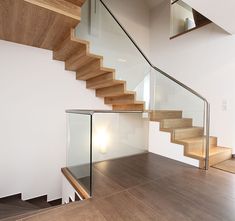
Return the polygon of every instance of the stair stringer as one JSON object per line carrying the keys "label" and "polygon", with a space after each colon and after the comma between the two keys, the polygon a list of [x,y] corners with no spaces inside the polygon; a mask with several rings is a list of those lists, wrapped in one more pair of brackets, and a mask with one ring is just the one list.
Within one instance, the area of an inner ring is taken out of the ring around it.
{"label": "stair stringer", "polygon": [[151,152],[171,159],[188,164],[197,167],[201,166],[200,165],[200,161],[186,156],[184,156],[184,145],[177,144],[173,143],[171,143],[171,133],[165,132],[160,131],[160,122],[150,121],[149,124],[149,152]]}

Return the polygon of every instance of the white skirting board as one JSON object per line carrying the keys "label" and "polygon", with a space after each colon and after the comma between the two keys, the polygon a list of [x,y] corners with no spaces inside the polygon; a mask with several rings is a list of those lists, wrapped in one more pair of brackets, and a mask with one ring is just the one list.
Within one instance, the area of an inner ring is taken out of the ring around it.
{"label": "white skirting board", "polygon": [[171,159],[185,163],[194,166],[199,167],[199,160],[194,159],[184,156],[184,146],[182,145],[175,144],[171,143],[171,134],[166,132],[162,132],[159,130],[160,126],[160,122],[154,122],[150,121],[149,124],[149,152],[151,152]]}

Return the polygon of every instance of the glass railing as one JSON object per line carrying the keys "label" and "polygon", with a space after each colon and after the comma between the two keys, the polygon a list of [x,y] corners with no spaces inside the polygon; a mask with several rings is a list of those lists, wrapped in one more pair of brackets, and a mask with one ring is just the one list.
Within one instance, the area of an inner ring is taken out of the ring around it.
{"label": "glass railing", "polygon": [[183,112],[183,118],[193,118],[193,127],[198,127],[200,136],[202,135],[203,140],[202,144],[195,153],[201,151],[201,155],[205,160],[205,168],[207,169],[209,165],[209,120],[210,116],[209,109],[209,104],[207,100],[195,91],[190,88],[163,71],[153,65],[121,24],[102,0],[87,0],[82,9],[82,15],[81,22],[76,30],[76,37],[90,41],[90,52],[104,56],[104,67],[113,68],[116,70],[116,79],[127,81],[127,90],[135,91],[137,96],[137,100],[145,102],[145,110],[151,112],[157,110],[178,110]]}
{"label": "glass railing", "polygon": [[103,56],[103,66],[106,67],[115,69],[115,76],[117,80],[122,80],[126,81],[126,88],[127,90],[136,92],[136,100],[145,101],[145,108],[149,108],[149,82],[150,66],[146,60],[142,56],[118,23],[113,18],[109,12],[100,1],[87,0],[82,8],[81,17],[81,21],[76,30],[76,35],[78,38],[88,40],[90,43],[90,53],[101,55]]}
{"label": "glass railing", "polygon": [[67,111],[68,127],[68,139],[67,162],[67,168],[84,190],[92,197],[92,168],[94,168],[95,164],[101,161],[117,159],[120,158],[139,154],[147,152],[148,146],[148,119],[140,112],[123,112],[101,111],[89,111],[72,110]]}
{"label": "glass railing", "polygon": [[66,166],[69,171],[76,180],[86,192],[90,195],[92,194],[92,188],[91,181],[92,183],[91,172],[91,167],[92,169],[91,160],[91,149],[92,145],[91,138],[92,134],[91,119],[91,115],[84,113],[80,114],[70,113],[67,116],[67,159]]}

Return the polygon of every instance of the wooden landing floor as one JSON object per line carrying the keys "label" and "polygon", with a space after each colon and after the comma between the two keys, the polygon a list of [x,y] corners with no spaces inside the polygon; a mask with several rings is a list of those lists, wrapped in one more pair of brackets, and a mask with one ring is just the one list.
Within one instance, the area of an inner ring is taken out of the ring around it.
{"label": "wooden landing floor", "polygon": [[220,163],[213,166],[214,168],[218,169],[231,173],[235,174],[235,158],[232,158],[232,159],[224,161]]}
{"label": "wooden landing floor", "polygon": [[136,156],[102,162],[98,163],[94,165],[94,198],[85,201],[71,204],[23,219],[23,220],[42,221],[81,221],[146,221],[150,220],[163,221],[231,221],[235,221],[235,175],[211,168],[208,172],[149,153]]}

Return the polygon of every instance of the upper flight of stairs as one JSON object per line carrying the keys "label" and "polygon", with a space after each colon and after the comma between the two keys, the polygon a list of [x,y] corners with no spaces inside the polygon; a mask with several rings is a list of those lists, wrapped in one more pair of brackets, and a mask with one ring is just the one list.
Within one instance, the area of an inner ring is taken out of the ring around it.
{"label": "upper flight of stairs", "polygon": [[81,17],[81,7],[85,0],[0,0],[0,39],[51,50],[54,52],[54,59],[64,61],[66,70],[75,71],[77,80],[86,80],[87,88],[96,90],[96,96],[104,99],[104,103],[108,105],[112,105],[113,110],[144,110],[144,102],[136,101],[136,96],[135,92],[129,91],[126,90],[126,81],[119,80],[115,79],[115,70],[107,67],[103,67],[103,57],[100,55],[94,55],[89,52],[89,42],[76,38],[74,32],[74,28],[80,23]]}
{"label": "upper flight of stairs", "polygon": [[[193,120],[188,118],[182,118],[182,111],[163,110],[161,111],[152,111],[150,114],[150,121],[155,121],[160,122],[160,131],[167,132],[171,133],[171,142],[177,144],[184,145],[184,156],[185,156],[199,160],[200,164],[200,168],[205,168],[205,143],[206,139],[204,135],[204,130],[200,127],[193,127]],[[231,158],[232,156],[232,148],[221,147],[217,145],[217,137],[210,137],[209,165],[211,166]]]}
{"label": "upper flight of stairs", "polygon": [[86,81],[86,86],[88,89],[92,89],[96,90],[96,96],[99,97],[104,98],[104,103],[108,105],[112,105],[113,110],[144,110],[144,102],[136,101],[136,96],[135,92],[126,90],[126,81],[120,80],[115,80],[115,70],[107,67],[103,67],[103,57],[98,55],[91,54],[89,51],[89,42],[76,38],[74,29],[71,29],[70,33],[66,39],[54,49],[53,57],[55,60],[64,61],[65,63],[65,69],[71,71],[76,71],[76,79]]}

